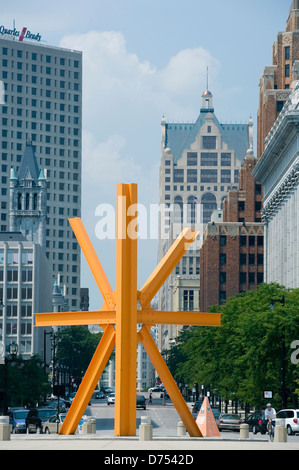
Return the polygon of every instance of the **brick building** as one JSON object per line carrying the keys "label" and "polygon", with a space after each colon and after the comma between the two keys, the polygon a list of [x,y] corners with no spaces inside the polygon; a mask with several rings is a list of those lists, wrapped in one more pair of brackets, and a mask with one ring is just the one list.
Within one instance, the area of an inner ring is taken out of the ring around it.
{"label": "brick building", "polygon": [[260,158],[263,153],[265,146],[265,140],[274,123],[290,94],[293,87],[292,83],[299,79],[299,0],[293,0],[290,9],[285,32],[279,32],[276,41],[273,46],[273,62],[271,66],[266,66],[261,77],[259,85],[259,106],[257,118],[257,157]]}
{"label": "brick building", "polygon": [[257,162],[251,149],[247,153],[239,175],[239,189],[231,188],[223,205],[223,222],[219,223],[212,222],[207,225],[203,238],[203,242],[200,252],[200,311],[206,311],[213,305],[217,305],[234,295],[247,290],[254,289],[263,282],[264,227],[261,218],[262,200],[263,196],[262,186],[254,181],[252,172]]}

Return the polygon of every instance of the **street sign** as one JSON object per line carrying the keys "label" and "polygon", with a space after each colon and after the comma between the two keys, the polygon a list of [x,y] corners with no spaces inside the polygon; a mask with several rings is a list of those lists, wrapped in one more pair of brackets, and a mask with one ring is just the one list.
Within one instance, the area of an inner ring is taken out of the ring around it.
{"label": "street sign", "polygon": [[272,399],[273,397],[273,392],[271,391],[264,391],[264,398],[267,399]]}

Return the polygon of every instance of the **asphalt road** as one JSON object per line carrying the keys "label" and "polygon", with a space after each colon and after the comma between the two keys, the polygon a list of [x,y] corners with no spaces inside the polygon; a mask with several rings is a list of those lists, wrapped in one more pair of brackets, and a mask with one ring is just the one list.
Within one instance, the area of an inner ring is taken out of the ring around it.
{"label": "asphalt road", "polygon": [[[153,405],[147,405],[147,410],[137,409],[137,418],[136,422],[137,436],[138,434],[138,429],[141,422],[141,416],[150,416],[153,428],[153,437],[173,437],[177,436],[177,423],[182,420],[169,399],[164,407],[158,393],[153,395]],[[87,407],[85,414],[96,419],[96,432],[100,435],[113,435],[114,427],[114,405],[107,405],[107,400],[92,400],[92,406]],[[221,437],[227,439],[239,439],[239,432],[221,431]],[[259,433],[255,436],[250,432],[250,438],[268,441],[268,437]],[[299,435],[295,436],[288,436],[288,443],[298,443],[298,450],[299,448]],[[147,393],[143,394],[147,399]]]}

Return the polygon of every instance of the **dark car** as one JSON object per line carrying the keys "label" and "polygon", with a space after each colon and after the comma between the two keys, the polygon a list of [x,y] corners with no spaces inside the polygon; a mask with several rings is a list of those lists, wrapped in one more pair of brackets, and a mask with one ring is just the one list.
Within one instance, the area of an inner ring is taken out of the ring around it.
{"label": "dark car", "polygon": [[254,433],[252,434],[256,434],[259,432],[263,435],[267,433],[267,421],[265,418],[265,414],[260,412],[256,412],[249,415],[248,416],[245,420],[245,424],[249,424],[249,431]]}
{"label": "dark car", "polygon": [[30,409],[25,421],[26,429],[26,433],[28,434],[32,432],[39,434],[43,432],[43,426],[44,422],[48,420],[51,416],[55,415],[55,410],[50,408],[32,408],[34,409]]}
{"label": "dark car", "polygon": [[146,400],[144,396],[142,395],[137,395],[136,402],[137,409],[138,408],[144,408],[142,409],[146,410]]}
{"label": "dark car", "polygon": [[192,414],[197,416],[201,408],[203,401],[204,400],[198,400],[200,401],[196,401],[192,407]]}

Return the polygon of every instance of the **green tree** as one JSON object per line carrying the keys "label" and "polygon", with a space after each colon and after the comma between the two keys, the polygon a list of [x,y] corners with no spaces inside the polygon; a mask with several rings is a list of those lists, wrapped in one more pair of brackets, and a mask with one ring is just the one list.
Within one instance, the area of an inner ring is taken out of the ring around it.
{"label": "green tree", "polygon": [[[9,357],[6,370],[7,374],[7,404],[9,407],[22,406],[35,406],[46,394],[50,392],[50,388],[47,380],[47,376],[44,372],[41,359],[36,354],[28,359],[25,360],[20,356],[13,359]],[[0,388],[4,393],[4,368],[2,365],[0,373]]]}
{"label": "green tree", "polygon": [[75,378],[77,384],[79,385],[87,369],[102,336],[102,333],[93,334],[86,328],[82,326],[72,326],[56,333],[56,351],[55,358],[56,366],[58,365],[63,366],[68,368],[71,376]]}
{"label": "green tree", "polygon": [[[260,407],[264,407],[263,390],[274,390],[274,403],[279,409],[281,402],[282,331],[285,330],[286,359],[286,383],[289,402],[297,405],[296,382],[299,377],[298,368],[291,363],[290,356],[290,344],[299,337],[299,289],[286,289],[276,284],[264,284],[255,291],[249,291],[232,298],[223,305],[214,307],[210,310],[222,312],[222,326],[218,328],[207,328],[193,327],[181,334],[176,345],[172,351],[172,359],[177,358],[177,363],[173,359],[171,365],[174,375],[177,381],[181,375],[191,385],[194,381],[205,385],[207,389],[216,391],[226,400],[232,399]],[[269,308],[272,299],[278,299],[285,295],[285,307],[278,303],[273,309]]]}

